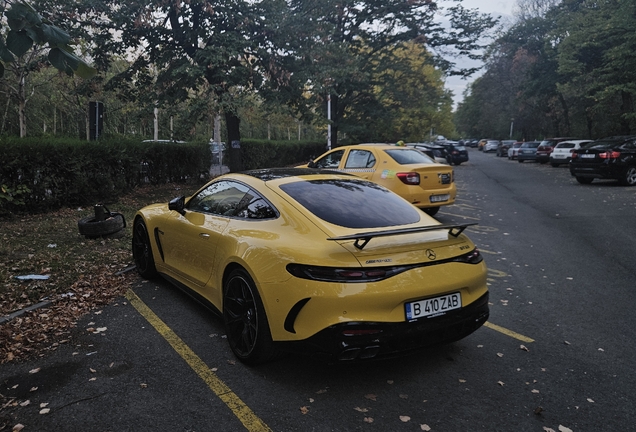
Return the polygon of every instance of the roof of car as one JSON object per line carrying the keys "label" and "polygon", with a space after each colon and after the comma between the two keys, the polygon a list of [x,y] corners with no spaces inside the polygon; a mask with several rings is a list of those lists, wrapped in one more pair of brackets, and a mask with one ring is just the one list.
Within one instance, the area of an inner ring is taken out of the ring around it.
{"label": "roof of car", "polygon": [[343,175],[358,178],[355,176],[348,173],[325,169],[303,168],[270,168],[266,169],[261,169],[245,171],[240,173],[246,175],[259,179],[263,181],[267,181],[290,177],[320,175],[330,174],[342,176]]}

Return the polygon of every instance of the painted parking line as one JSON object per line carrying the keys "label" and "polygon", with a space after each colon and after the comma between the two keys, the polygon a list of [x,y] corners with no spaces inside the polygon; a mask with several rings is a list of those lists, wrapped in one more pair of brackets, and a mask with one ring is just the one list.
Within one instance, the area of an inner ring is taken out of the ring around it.
{"label": "painted parking line", "polygon": [[516,339],[527,343],[531,343],[535,340],[528,337],[507,329],[503,327],[493,324],[487,321],[484,326],[499,332]]}
{"label": "painted parking line", "polygon": [[187,363],[208,386],[227,406],[241,422],[249,432],[271,432],[270,428],[258,417],[254,413],[223,381],[219,379],[216,375],[173,331],[131,290],[127,290],[126,297],[135,308],[158,332]]}

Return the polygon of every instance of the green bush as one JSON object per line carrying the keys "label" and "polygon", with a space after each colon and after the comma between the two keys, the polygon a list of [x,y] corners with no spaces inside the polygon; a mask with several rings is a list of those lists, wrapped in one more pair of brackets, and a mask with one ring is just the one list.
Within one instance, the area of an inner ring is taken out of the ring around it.
{"label": "green bush", "polygon": [[145,182],[160,183],[199,180],[203,174],[207,175],[211,161],[208,143],[144,143],[130,139],[115,139],[86,142],[78,140],[47,138],[8,139],[0,140],[0,183],[3,191],[0,197],[0,213],[19,212],[36,213],[68,206],[75,206],[116,201],[118,197]]}
{"label": "green bush", "polygon": [[[0,142],[0,214],[17,213],[37,213],[65,207],[90,205],[114,202],[122,195],[143,183],[160,184],[172,182],[198,181],[208,177],[211,164],[211,152],[208,142],[187,143],[143,142],[137,139],[111,137],[89,142],[80,140],[41,137],[37,138],[3,138]],[[242,164],[230,164],[231,171],[290,166],[302,163],[325,152],[325,143],[259,140],[241,141],[240,155]]]}
{"label": "green bush", "polygon": [[[243,169],[247,170],[254,169],[278,167],[285,167],[308,162],[312,158],[319,156],[326,151],[326,146],[325,142],[285,141],[259,140],[246,140],[241,142],[241,156]],[[235,172],[234,166],[231,161],[230,165],[230,169]]]}

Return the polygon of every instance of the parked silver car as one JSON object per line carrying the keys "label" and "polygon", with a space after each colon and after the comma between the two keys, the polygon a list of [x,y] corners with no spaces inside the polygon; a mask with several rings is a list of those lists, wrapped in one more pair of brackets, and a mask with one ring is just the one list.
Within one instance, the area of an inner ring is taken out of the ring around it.
{"label": "parked silver car", "polygon": [[496,152],[500,142],[497,140],[488,140],[485,144],[483,150],[483,152]]}

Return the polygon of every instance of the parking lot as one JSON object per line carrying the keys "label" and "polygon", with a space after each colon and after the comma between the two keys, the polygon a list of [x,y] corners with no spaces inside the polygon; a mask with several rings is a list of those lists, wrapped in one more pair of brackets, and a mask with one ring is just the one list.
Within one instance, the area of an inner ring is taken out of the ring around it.
{"label": "parking lot", "polygon": [[635,409],[636,368],[634,364],[636,331],[633,244],[636,233],[636,190],[608,180],[580,186],[566,168],[532,163],[521,164],[471,149],[469,162],[454,168],[458,189],[456,205],[443,208],[435,217],[442,222],[479,222],[466,231],[484,255],[489,271],[491,314],[488,324],[460,342],[408,356],[378,362],[329,365],[304,356],[290,356],[252,369],[236,361],[228,347],[221,321],[181,292],[166,283],[134,282],[127,296],[79,322],[76,338],[48,357],[27,363],[2,365],[2,394],[20,402],[20,406],[0,411],[8,430],[21,423],[26,431],[271,431],[460,431],[559,431],[630,430]]}

